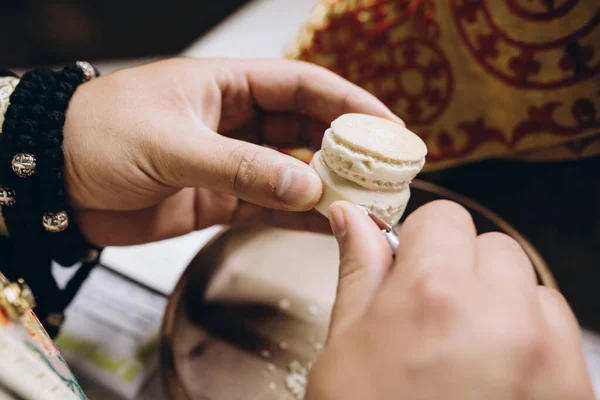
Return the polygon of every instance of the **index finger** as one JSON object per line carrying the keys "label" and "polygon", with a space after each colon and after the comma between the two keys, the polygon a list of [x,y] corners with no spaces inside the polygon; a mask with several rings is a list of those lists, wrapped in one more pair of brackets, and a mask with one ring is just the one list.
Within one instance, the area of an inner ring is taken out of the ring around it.
{"label": "index finger", "polygon": [[345,113],[364,113],[393,120],[404,125],[402,121],[377,98],[365,90],[353,84],[325,68],[301,61],[283,60],[245,60],[234,63],[232,67],[245,78],[257,106],[268,111],[292,111],[301,112],[323,122],[328,123]]}

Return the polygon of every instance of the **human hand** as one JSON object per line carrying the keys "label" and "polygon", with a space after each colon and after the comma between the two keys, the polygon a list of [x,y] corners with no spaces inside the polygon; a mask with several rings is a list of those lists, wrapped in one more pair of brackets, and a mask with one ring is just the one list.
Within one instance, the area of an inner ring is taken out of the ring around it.
{"label": "human hand", "polygon": [[472,219],[465,209],[447,200],[426,204],[407,218],[400,231],[400,243],[394,263],[387,243],[371,220],[355,206],[345,203],[335,203],[330,210],[333,230],[340,245],[341,262],[338,292],[332,315],[329,342],[314,365],[308,379],[307,400],[361,400],[365,399],[458,400],[593,400],[594,396],[584,361],[578,324],[564,298],[555,290],[538,285],[532,265],[521,247],[510,237],[495,232],[477,236]]}
{"label": "human hand", "polygon": [[101,245],[130,245],[173,237],[216,224],[255,225],[266,223],[283,227],[316,231],[329,231],[327,220],[315,214],[292,212],[310,210],[321,195],[321,181],[311,168],[299,161],[273,150],[252,143],[291,147],[308,146],[319,149],[324,128],[342,113],[357,112],[397,119],[384,105],[371,95],[330,72],[306,63],[279,60],[270,61],[205,60],[178,58],[124,70],[96,79],[79,87],[71,100],[64,129],[65,176],[68,194],[80,228],[89,241]]}

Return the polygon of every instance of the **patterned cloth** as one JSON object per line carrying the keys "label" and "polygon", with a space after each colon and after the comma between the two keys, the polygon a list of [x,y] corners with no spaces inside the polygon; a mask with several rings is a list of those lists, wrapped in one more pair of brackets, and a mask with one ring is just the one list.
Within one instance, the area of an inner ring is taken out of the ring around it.
{"label": "patterned cloth", "polygon": [[0,76],[0,135],[2,132],[2,126],[4,122],[4,116],[9,105],[9,100],[11,95],[14,91],[16,87],[19,82],[18,78],[10,76]]}
{"label": "patterned cloth", "polygon": [[426,141],[429,151],[425,172],[478,160],[498,157],[548,161],[587,157],[600,154],[600,2],[592,0],[322,0],[295,43],[289,48],[288,57],[322,65],[370,91],[383,101]]}
{"label": "patterned cloth", "polygon": [[[85,400],[86,397],[56,346],[49,337],[33,312],[29,311],[20,321],[11,321],[0,306],[0,397],[6,392],[18,394],[21,398],[35,400],[41,399],[56,400]],[[0,272],[0,287],[8,282]]]}

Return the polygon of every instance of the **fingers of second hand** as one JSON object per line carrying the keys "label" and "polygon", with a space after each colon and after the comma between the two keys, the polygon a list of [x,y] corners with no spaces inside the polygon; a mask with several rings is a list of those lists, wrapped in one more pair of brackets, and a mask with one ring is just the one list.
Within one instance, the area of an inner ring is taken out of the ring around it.
{"label": "fingers of second hand", "polygon": [[396,265],[389,280],[391,285],[401,282],[409,284],[425,272],[432,272],[436,274],[473,274],[475,270],[475,250],[476,232],[473,221],[469,213],[462,207],[455,203],[448,201],[434,201],[423,206],[408,216],[399,233],[399,246],[396,253]]}
{"label": "fingers of second hand", "polygon": [[478,236],[476,240],[477,256],[477,270],[481,277],[496,284],[500,282],[513,286],[518,285],[531,288],[537,286],[537,277],[532,263],[519,243],[509,236],[498,232],[490,232]]}
{"label": "fingers of second hand", "polygon": [[334,217],[336,213],[343,213],[343,228],[338,227],[336,235],[340,244],[340,266],[338,292],[332,315],[331,334],[333,336],[342,331],[350,324],[361,316],[382,283],[391,264],[391,255],[386,245],[378,235],[378,229],[353,205],[343,202],[335,202],[330,209],[330,216]]}
{"label": "fingers of second hand", "polygon": [[[337,202],[331,206],[342,210],[347,219],[349,218],[350,223],[346,223],[350,228],[345,229],[347,230],[353,227],[352,236],[348,235],[352,242],[350,246],[353,250],[357,250],[356,254],[363,256],[364,255],[367,259],[375,255],[372,251],[378,250],[377,258],[378,260],[382,252],[384,257],[389,257],[390,252],[386,249],[381,247],[379,238],[377,238],[376,229],[366,218],[362,217],[355,211],[360,210],[364,212],[364,208],[360,207],[359,208],[344,202]],[[370,236],[376,236],[373,238]]]}
{"label": "fingers of second hand", "polygon": [[[537,286],[537,293],[542,314],[547,324],[546,343],[553,343],[553,351],[546,350],[545,354],[553,354],[554,364],[560,374],[560,378],[565,382],[571,382],[571,384],[561,386],[569,391],[576,391],[571,393],[561,394],[560,398],[595,400],[593,387],[583,352],[581,331],[576,317],[565,299],[557,290],[542,286]],[[548,398],[546,392],[538,398]],[[564,368],[567,364],[570,368]]]}
{"label": "fingers of second hand", "polygon": [[376,215],[371,212],[368,208],[362,205],[357,206],[364,211],[373,221],[381,231],[389,246],[393,257],[395,257],[396,250],[399,245],[399,237],[397,233],[392,226]]}
{"label": "fingers of second hand", "polygon": [[539,302],[542,313],[553,335],[557,336],[563,344],[580,345],[579,325],[577,319],[566,300],[557,290],[539,285],[536,289],[536,293],[539,299]]}

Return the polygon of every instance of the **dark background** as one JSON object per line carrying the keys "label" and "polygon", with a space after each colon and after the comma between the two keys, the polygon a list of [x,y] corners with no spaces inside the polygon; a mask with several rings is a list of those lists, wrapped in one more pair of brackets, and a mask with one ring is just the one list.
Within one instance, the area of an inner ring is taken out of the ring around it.
{"label": "dark background", "polygon": [[34,65],[62,64],[76,59],[99,60],[176,54],[249,0],[173,0],[169,1],[151,0],[0,0],[0,66],[18,68]]}

